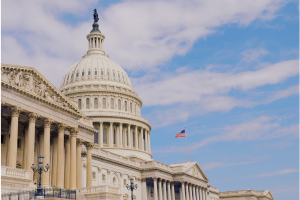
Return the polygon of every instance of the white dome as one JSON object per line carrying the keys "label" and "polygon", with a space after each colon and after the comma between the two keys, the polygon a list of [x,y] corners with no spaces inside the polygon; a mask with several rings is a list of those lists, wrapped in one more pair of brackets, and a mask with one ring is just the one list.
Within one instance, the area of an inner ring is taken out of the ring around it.
{"label": "white dome", "polygon": [[126,72],[117,64],[109,59],[107,56],[99,54],[86,54],[81,61],[74,64],[67,72],[63,78],[61,85],[61,89],[66,89],[69,87],[88,85],[93,85],[97,84],[106,85],[112,85],[124,87],[130,89],[132,89],[131,83],[129,78]]}

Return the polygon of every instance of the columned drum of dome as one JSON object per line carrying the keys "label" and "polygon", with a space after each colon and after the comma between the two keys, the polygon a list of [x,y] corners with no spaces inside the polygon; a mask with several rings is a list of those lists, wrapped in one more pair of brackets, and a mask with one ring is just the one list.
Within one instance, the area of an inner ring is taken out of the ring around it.
{"label": "columned drum of dome", "polygon": [[103,46],[105,37],[99,29],[98,21],[94,21],[92,31],[87,35],[88,45],[88,50],[81,60],[73,65],[64,76],[61,83],[60,90],[63,94],[70,98],[86,116],[92,119],[94,127],[100,131],[95,136],[95,146],[128,157],[141,161],[146,160],[151,160],[152,156],[150,150],[150,145],[147,138],[151,131],[151,127],[148,121],[141,116],[142,101],[133,89],[129,78],[126,72],[116,63],[111,60],[109,56],[104,50]]}

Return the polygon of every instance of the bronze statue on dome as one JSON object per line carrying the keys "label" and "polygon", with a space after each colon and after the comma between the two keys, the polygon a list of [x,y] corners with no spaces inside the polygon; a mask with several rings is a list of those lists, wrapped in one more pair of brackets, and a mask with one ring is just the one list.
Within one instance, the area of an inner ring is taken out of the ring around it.
{"label": "bronze statue on dome", "polygon": [[94,9],[94,16],[93,14],[94,18],[94,22],[98,22],[99,18],[98,17],[97,11],[98,10]]}

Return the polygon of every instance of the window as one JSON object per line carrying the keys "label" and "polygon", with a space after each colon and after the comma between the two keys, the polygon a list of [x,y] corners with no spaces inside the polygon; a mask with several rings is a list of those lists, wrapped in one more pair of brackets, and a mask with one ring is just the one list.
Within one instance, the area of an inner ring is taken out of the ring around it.
{"label": "window", "polygon": [[105,174],[102,174],[102,181],[105,182],[106,180],[106,178]]}
{"label": "window", "polygon": [[120,75],[118,73],[118,78],[120,78]]}
{"label": "window", "polygon": [[69,79],[69,75],[68,74],[67,81]]}
{"label": "window", "polygon": [[92,172],[92,179],[95,180],[96,180],[96,172]]}
{"label": "window", "polygon": [[84,71],[82,71],[82,76],[84,76]]}
{"label": "window", "polygon": [[78,108],[81,109],[81,99],[78,99]]}
{"label": "window", "polygon": [[127,101],[124,102],[125,111],[127,111]]}
{"label": "window", "polygon": [[116,132],[114,128],[113,131],[113,144],[116,144]]}
{"label": "window", "polygon": [[103,144],[108,144],[107,137],[107,128],[104,128],[103,131]]}
{"label": "window", "polygon": [[91,75],[91,71],[88,71],[88,75]]}
{"label": "window", "polygon": [[90,108],[90,104],[89,99],[88,97],[86,100],[86,109],[89,109]]}
{"label": "window", "polygon": [[107,71],[107,76],[109,76],[109,71]]}
{"label": "window", "polygon": [[103,98],[103,109],[106,109],[106,98]]}
{"label": "window", "polygon": [[127,145],[126,145],[127,147],[129,143],[128,130],[126,131],[126,135]]}
{"label": "window", "polygon": [[97,75],[97,71],[95,71],[95,75]]}
{"label": "window", "polygon": [[111,98],[111,109],[114,109],[114,100],[115,99]]}
{"label": "window", "polygon": [[115,77],[115,72],[113,72],[113,77]]}
{"label": "window", "polygon": [[[98,144],[98,133],[97,131],[94,135],[94,143]],[[97,130],[98,130],[98,129],[97,128]]]}
{"label": "window", "polygon": [[98,98],[95,98],[94,101],[94,108],[97,109],[98,107]]}
{"label": "window", "polygon": [[19,150],[22,146],[22,139],[20,138],[18,138],[17,143],[17,148],[19,148]]}
{"label": "window", "polygon": [[121,110],[121,100],[119,98],[118,103],[118,109]]}
{"label": "window", "polygon": [[132,114],[132,103],[130,103],[130,111]]}
{"label": "window", "polygon": [[102,68],[101,70],[101,75],[103,76],[104,75],[103,70]]}
{"label": "window", "polygon": [[114,176],[113,180],[113,184],[116,185],[116,178]]}
{"label": "window", "polygon": [[73,73],[71,76],[71,80],[73,77]]}
{"label": "window", "polygon": [[124,81],[124,75],[122,75],[123,79]]}
{"label": "window", "polygon": [[1,144],[5,145],[6,141],[6,135],[5,134],[1,134]]}
{"label": "window", "polygon": [[124,181],[124,186],[126,186],[127,182],[125,178]]}
{"label": "window", "polygon": [[132,132],[133,140],[133,147],[135,147],[135,136],[134,132]]}
{"label": "window", "polygon": [[80,76],[79,75],[78,71],[76,74],[76,77]]}

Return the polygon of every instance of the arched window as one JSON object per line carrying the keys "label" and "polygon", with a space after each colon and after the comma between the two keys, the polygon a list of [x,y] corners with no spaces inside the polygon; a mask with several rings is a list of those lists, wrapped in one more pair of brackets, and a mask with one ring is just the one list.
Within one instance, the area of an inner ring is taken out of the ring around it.
{"label": "arched window", "polygon": [[69,80],[69,76],[68,74],[67,80]]}
{"label": "arched window", "polygon": [[104,128],[103,131],[103,144],[108,144],[107,135],[107,128]]}
{"label": "arched window", "polygon": [[73,73],[71,76],[71,80],[73,77]]}
{"label": "arched window", "polygon": [[115,72],[113,72],[113,77],[115,77]]}
{"label": "arched window", "polygon": [[106,109],[106,98],[103,98],[103,104],[102,102],[103,105],[103,109]]}
{"label": "arched window", "polygon": [[118,103],[118,110],[121,110],[121,100],[119,98]]}
{"label": "arched window", "polygon": [[130,111],[132,114],[132,103],[130,101]]}
{"label": "arched window", "polygon": [[118,73],[118,78],[120,78],[120,75]]}
{"label": "arched window", "polygon": [[[94,135],[94,143],[98,144],[98,133],[97,131]],[[97,130],[98,130],[98,129],[97,128]]]}
{"label": "arched window", "polygon": [[89,69],[88,74],[89,75],[91,75],[91,71]]}
{"label": "arched window", "polygon": [[109,76],[109,71],[107,71],[107,76]]}
{"label": "arched window", "polygon": [[116,144],[116,132],[114,128],[113,131],[113,144]]}
{"label": "arched window", "polygon": [[82,71],[82,76],[84,76],[84,71]]}
{"label": "arched window", "polygon": [[94,108],[97,109],[98,109],[98,98],[95,98],[94,101]]}
{"label": "arched window", "polygon": [[97,71],[95,71],[95,75],[97,75]]}
{"label": "arched window", "polygon": [[124,75],[122,75],[123,79],[124,81]]}
{"label": "arched window", "polygon": [[103,69],[101,69],[101,74],[103,77],[104,74]]}
{"label": "arched window", "polygon": [[81,99],[78,99],[78,107],[81,111]]}
{"label": "arched window", "polygon": [[76,74],[76,77],[80,76],[79,75],[78,71]]}
{"label": "arched window", "polygon": [[86,109],[89,109],[90,108],[90,104],[89,99],[88,97],[86,100]]}
{"label": "arched window", "polygon": [[114,109],[114,100],[115,99],[111,98],[111,109]]}
{"label": "arched window", "polygon": [[127,101],[124,102],[125,111],[127,111]]}
{"label": "arched window", "polygon": [[135,147],[135,136],[134,132],[132,132],[133,140],[133,147]]}

